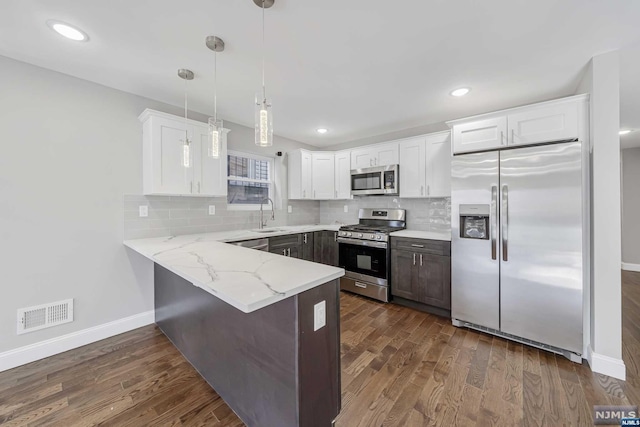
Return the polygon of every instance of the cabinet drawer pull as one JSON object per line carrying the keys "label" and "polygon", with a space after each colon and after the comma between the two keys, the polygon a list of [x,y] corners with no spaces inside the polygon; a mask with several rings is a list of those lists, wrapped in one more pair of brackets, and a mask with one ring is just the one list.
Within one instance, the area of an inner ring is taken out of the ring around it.
{"label": "cabinet drawer pull", "polygon": [[413,264],[415,267],[416,263],[416,255],[417,254],[413,253]]}
{"label": "cabinet drawer pull", "polygon": [[286,249],[283,249],[283,256],[286,256]]}
{"label": "cabinet drawer pull", "polygon": [[420,266],[423,266],[423,254],[420,254]]}
{"label": "cabinet drawer pull", "polygon": [[307,234],[305,233],[304,232],[303,239],[304,244],[307,244]]}
{"label": "cabinet drawer pull", "polygon": [[289,247],[287,250],[287,256],[290,257],[291,255],[291,250]]}
{"label": "cabinet drawer pull", "polygon": [[415,244],[411,244],[412,247],[420,248],[424,248],[424,245]]}
{"label": "cabinet drawer pull", "polygon": [[363,283],[357,282],[355,282],[355,286],[357,287],[366,289],[367,287],[367,285]]}

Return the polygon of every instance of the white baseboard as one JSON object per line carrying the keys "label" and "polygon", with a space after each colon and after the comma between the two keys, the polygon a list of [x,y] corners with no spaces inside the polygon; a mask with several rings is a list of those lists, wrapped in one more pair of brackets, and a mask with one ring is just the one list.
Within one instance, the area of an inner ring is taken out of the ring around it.
{"label": "white baseboard", "polygon": [[98,341],[151,324],[155,323],[155,317],[154,310],[152,310],[90,328],[15,349],[0,353],[0,372],[4,371],[48,357]]}
{"label": "white baseboard", "polygon": [[640,264],[624,263],[623,261],[622,265],[622,269],[627,271],[640,272]]}
{"label": "white baseboard", "polygon": [[613,377],[622,380],[626,380],[626,368],[623,360],[610,357],[593,352],[593,351],[590,345],[588,349],[587,359],[592,371],[598,373]]}

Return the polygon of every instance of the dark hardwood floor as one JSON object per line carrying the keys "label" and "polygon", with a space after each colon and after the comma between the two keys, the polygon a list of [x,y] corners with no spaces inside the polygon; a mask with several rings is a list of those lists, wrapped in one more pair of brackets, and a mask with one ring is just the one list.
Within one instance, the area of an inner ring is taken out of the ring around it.
{"label": "dark hardwood floor", "polygon": [[[592,426],[592,404],[640,404],[640,273],[623,272],[623,355],[627,368],[627,382],[592,373],[588,368],[549,353],[473,331],[453,327],[448,320],[390,304],[385,305],[349,294],[341,294],[343,409],[336,423],[338,427],[367,426]],[[92,425],[132,426],[163,425],[242,426],[241,422],[218,395],[213,391],[155,326],[149,326],[0,374],[0,424],[4,426],[31,425],[85,426]]]}

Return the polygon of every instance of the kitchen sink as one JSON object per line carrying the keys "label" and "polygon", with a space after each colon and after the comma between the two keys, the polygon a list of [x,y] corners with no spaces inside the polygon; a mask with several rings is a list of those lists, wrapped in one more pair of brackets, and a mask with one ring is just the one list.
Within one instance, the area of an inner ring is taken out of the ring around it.
{"label": "kitchen sink", "polygon": [[272,233],[282,231],[282,229],[278,228],[266,228],[264,229],[255,229],[251,230],[252,232],[261,233]]}

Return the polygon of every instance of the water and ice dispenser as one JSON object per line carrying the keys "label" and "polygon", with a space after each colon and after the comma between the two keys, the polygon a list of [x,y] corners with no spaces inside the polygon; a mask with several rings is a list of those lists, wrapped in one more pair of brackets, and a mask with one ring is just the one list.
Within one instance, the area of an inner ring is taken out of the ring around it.
{"label": "water and ice dispenser", "polygon": [[490,226],[489,222],[490,216],[490,205],[478,204],[461,204],[459,208],[460,232],[460,238],[488,240],[490,233]]}

